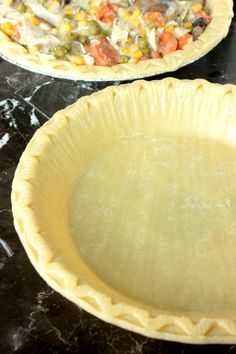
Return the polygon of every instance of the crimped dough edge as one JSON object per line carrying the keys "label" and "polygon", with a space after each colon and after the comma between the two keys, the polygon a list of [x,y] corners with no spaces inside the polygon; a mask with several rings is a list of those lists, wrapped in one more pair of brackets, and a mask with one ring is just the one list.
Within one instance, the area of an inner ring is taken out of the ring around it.
{"label": "crimped dough edge", "polygon": [[[211,84],[204,80],[180,80],[168,78],[163,80],[150,82],[138,81],[132,84],[115,87],[109,87],[102,91],[83,98],[74,104],[59,112],[41,128],[37,132],[31,140],[21,158],[14,177],[11,197],[15,228],[30,260],[37,271],[51,287],[73,302],[100,319],[128,330],[136,332],[149,337],[180,342],[200,344],[217,343],[236,343],[236,320],[217,318],[202,318],[198,321],[192,319],[188,316],[179,316],[161,313],[155,316],[140,306],[134,306],[124,302],[118,302],[110,296],[98,290],[84,280],[77,277],[59,261],[58,253],[49,247],[47,240],[42,230],[38,228],[36,214],[31,205],[35,187],[32,181],[37,176],[37,172],[40,165],[39,157],[47,151],[47,147],[51,144],[51,134],[64,133],[71,118],[70,114],[76,109],[80,108],[80,117],[86,114],[85,107],[90,105],[92,101],[98,100],[102,97],[110,96],[115,97],[117,93],[125,92],[128,85],[131,89],[147,89],[156,85],[163,90],[163,94],[168,94],[168,90],[178,90],[179,85],[191,85],[197,94],[202,89],[222,89],[222,95],[233,94],[236,98],[236,87],[232,85]],[[40,137],[46,142],[43,147],[40,143]],[[168,330],[171,325],[172,331]]]}

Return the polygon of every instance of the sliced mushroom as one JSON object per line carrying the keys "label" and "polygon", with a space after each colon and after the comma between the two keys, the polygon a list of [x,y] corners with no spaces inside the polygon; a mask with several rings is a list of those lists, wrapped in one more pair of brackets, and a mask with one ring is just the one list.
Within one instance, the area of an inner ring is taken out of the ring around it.
{"label": "sliced mushroom", "polygon": [[200,26],[197,26],[193,28],[192,32],[193,38],[193,40],[195,40],[203,33],[204,29],[204,28]]}
{"label": "sliced mushroom", "polygon": [[138,7],[144,11],[144,12],[151,11],[157,11],[163,13],[167,11],[168,7],[168,2],[171,2],[168,0],[135,0],[133,4],[130,8],[132,10]]}

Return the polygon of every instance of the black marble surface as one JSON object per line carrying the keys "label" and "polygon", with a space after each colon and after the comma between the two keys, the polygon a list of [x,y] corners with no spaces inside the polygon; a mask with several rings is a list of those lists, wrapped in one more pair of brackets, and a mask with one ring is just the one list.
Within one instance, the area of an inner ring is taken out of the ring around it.
{"label": "black marble surface", "polygon": [[[105,87],[112,83],[95,83],[77,82],[55,79],[25,71],[0,59],[0,354],[21,353],[39,353],[122,354],[160,354],[227,353],[231,354],[236,353],[236,346],[217,345],[205,346],[194,346],[150,339],[118,328],[105,323],[81,310],[48,287],[36,272],[30,263],[21,245],[14,229],[10,201],[11,184],[16,166],[21,154],[34,132],[55,112],[73,102],[82,96],[90,94]],[[179,78],[204,78],[212,82],[236,84],[236,19],[231,26],[229,35],[217,48],[200,60],[171,74],[154,77],[149,80],[172,76]]]}

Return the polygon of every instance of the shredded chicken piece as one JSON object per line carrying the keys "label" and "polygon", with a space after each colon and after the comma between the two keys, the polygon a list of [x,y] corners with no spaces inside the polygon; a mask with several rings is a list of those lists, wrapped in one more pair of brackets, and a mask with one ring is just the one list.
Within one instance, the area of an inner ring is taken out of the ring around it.
{"label": "shredded chicken piece", "polygon": [[54,26],[58,25],[62,19],[62,14],[58,13],[57,14],[50,12],[41,4],[36,0],[23,0],[23,3],[27,6],[32,9],[33,13],[40,18],[44,20],[50,24]]}

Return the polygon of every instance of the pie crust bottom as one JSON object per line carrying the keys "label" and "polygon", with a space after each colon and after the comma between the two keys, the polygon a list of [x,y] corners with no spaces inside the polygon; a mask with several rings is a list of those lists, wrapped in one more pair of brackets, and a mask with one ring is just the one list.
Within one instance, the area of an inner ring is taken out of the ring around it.
{"label": "pie crust bottom", "polygon": [[72,192],[69,204],[69,227],[76,246],[84,260],[102,280],[119,291],[143,303],[158,308],[179,313],[185,311],[211,315],[213,313],[221,314],[225,311],[234,312],[236,305],[236,282],[233,280],[236,274],[236,149],[229,145],[203,138],[178,136],[159,136],[129,137],[121,139],[94,156],[88,167],[79,178]]}

